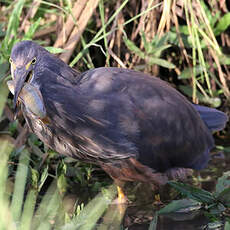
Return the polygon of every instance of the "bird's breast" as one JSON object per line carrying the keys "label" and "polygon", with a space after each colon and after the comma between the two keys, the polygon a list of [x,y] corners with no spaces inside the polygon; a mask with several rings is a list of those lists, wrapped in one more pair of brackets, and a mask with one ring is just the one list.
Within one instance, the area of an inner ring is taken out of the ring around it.
{"label": "bird's breast", "polygon": [[27,123],[32,132],[42,141],[49,147],[59,153],[72,157],[77,158],[76,156],[76,152],[78,152],[75,145],[74,147],[71,143],[70,143],[66,141],[66,139],[59,134],[60,135],[57,135],[55,130],[53,130],[51,126],[40,119],[38,119],[32,114],[28,114],[23,108],[23,113]]}

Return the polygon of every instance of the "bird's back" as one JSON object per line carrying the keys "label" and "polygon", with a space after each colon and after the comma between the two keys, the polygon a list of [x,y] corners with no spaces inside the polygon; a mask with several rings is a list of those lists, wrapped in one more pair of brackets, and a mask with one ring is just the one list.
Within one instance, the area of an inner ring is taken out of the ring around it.
{"label": "bird's back", "polygon": [[178,92],[163,81],[157,78],[138,72],[124,69],[114,68],[98,68],[85,72],[78,76],[76,85],[72,87],[60,85],[54,88],[41,86],[41,90],[42,94],[51,96],[43,98],[49,116],[52,116],[53,123],[50,126],[51,132],[58,135],[75,149],[71,152],[68,148],[62,153],[69,154],[77,158],[97,163],[101,161],[110,163],[119,160],[133,157],[139,160],[143,164],[160,171],[164,171],[172,167],[187,167],[199,169],[204,167],[209,159],[208,155],[210,150],[214,146],[214,142],[210,132],[202,120],[199,114],[189,102]]}
{"label": "bird's back", "polygon": [[[202,169],[207,163],[210,149],[215,145],[210,130],[217,130],[223,127],[226,121],[225,116],[221,116],[221,123],[215,115],[215,111],[210,113],[208,109],[197,108],[178,92],[165,82],[146,74],[130,70],[117,68],[98,68],[79,74],[59,59],[37,44],[31,41],[23,41],[16,44],[12,50],[11,57],[14,94],[14,106],[16,107],[18,102],[22,104],[23,113],[30,128],[43,142],[58,152],[81,160],[98,164],[116,180],[126,180],[149,181],[150,176],[153,184],[160,184],[167,181],[164,175],[158,180],[152,170],[163,171],[176,167]],[[206,124],[202,119],[206,120]]]}
{"label": "bird's back", "polygon": [[[202,120],[199,114],[188,100],[165,82],[157,78],[138,72],[130,70],[114,68],[99,68],[85,72],[80,82],[82,91],[91,93],[101,98],[101,104],[107,97],[111,107],[115,106],[115,112],[110,114],[111,109],[108,110],[108,115],[105,119],[110,120],[110,116],[115,116],[117,123],[116,128],[125,135],[130,142],[135,144],[138,152],[137,156],[140,162],[153,168],[162,171],[172,167],[187,167],[199,169],[205,166],[209,158],[209,151],[215,145],[211,134],[207,127]],[[102,110],[99,116],[103,116],[104,111]],[[117,104],[113,101],[118,101]]]}

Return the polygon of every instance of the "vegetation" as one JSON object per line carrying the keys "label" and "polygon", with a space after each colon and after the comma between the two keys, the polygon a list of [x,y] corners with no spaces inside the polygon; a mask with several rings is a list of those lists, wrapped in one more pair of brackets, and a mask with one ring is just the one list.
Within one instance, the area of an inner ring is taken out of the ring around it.
{"label": "vegetation", "polygon": [[[0,0],[1,13],[0,18],[0,152],[1,156],[0,165],[0,229],[111,229],[131,229],[136,220],[127,216],[123,219],[124,212],[128,213],[130,208],[121,210],[110,204],[115,196],[115,191],[111,179],[95,166],[81,163],[69,158],[61,156],[48,148],[32,134],[28,134],[28,130],[22,116],[17,120],[13,120],[12,98],[6,85],[6,81],[10,79],[9,58],[12,47],[15,43],[21,40],[32,39],[40,43],[75,68],[81,71],[100,66],[115,66],[134,69],[149,73],[168,81],[189,98],[193,102],[206,104],[213,107],[217,107],[229,114],[230,88],[229,90],[230,69],[229,44],[230,6],[228,1],[217,1],[187,0],[183,1],[169,0],[74,0],[54,0],[50,1],[34,0]],[[158,215],[180,212],[192,213],[196,210],[203,210],[208,220],[205,227],[211,229],[215,223],[215,229],[230,229],[229,210],[230,195],[229,168],[230,163],[229,148],[229,127],[215,135],[217,146],[213,159],[208,168],[196,174],[188,181],[189,185],[176,182],[169,182],[172,188],[167,197],[157,195],[154,208],[151,204],[153,222],[147,221],[150,229],[156,229]],[[138,192],[134,193],[129,191],[138,190],[138,185],[134,185],[134,189],[127,188],[129,199],[134,201],[142,195]],[[146,222],[145,218],[140,217],[138,222]],[[140,207],[136,209],[137,216]]]}

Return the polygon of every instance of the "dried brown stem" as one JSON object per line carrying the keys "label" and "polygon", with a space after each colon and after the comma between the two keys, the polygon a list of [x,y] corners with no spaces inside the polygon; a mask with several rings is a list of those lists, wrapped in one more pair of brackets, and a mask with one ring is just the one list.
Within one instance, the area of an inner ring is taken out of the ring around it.
{"label": "dried brown stem", "polygon": [[74,26],[79,18],[83,10],[86,6],[87,4],[87,0],[77,0],[74,5],[72,13],[72,15],[69,15],[66,22],[63,26],[63,28],[61,32],[58,36],[54,45],[54,47],[63,47],[71,33],[74,27]]}
{"label": "dried brown stem", "polygon": [[[12,122],[14,121],[14,114],[7,104],[6,104],[4,108],[4,113],[7,118]],[[18,123],[17,128],[18,131],[21,132],[23,128],[20,123]]]}
{"label": "dried brown stem", "polygon": [[20,147],[26,143],[28,135],[29,135],[29,133],[28,129],[27,124],[25,124],[21,131],[20,132],[20,133],[17,137],[14,144],[16,149],[20,148]]}
{"label": "dried brown stem", "polygon": [[118,64],[123,68],[127,68],[125,65],[117,55],[108,47],[108,51],[110,55],[114,58],[115,62],[116,60]]}
{"label": "dried brown stem", "polygon": [[29,19],[34,17],[41,3],[41,0],[34,0],[28,12],[23,21],[19,30],[19,32],[22,32],[24,30],[26,33],[26,25]]}
{"label": "dried brown stem", "polygon": [[64,62],[68,63],[69,60],[85,28],[88,22],[97,6],[99,2],[99,0],[90,0],[86,2],[88,3],[87,4],[81,14],[79,18],[79,20],[77,20],[77,26],[75,27],[74,28],[65,46],[63,48],[67,51],[60,55],[60,57]]}

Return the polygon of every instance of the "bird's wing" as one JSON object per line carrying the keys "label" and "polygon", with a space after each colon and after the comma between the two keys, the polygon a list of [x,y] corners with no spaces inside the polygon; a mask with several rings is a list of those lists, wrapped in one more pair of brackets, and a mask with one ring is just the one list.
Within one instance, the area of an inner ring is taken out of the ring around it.
{"label": "bird's wing", "polygon": [[132,157],[137,158],[140,162],[158,170],[164,170],[171,167],[184,167],[201,168],[206,162],[208,158],[207,154],[213,146],[213,140],[207,128],[194,108],[184,97],[166,83],[156,78],[152,78],[145,74],[133,71],[116,68],[98,68],[82,74],[79,78],[80,80],[77,85],[65,84],[65,81],[58,81],[58,76],[54,78],[55,73],[50,73],[48,69],[43,74],[52,77],[47,79],[40,87],[48,117],[52,120],[50,127],[53,134],[62,138],[66,143],[70,143],[76,150],[76,157],[92,160],[99,159],[108,162],[120,159]]}
{"label": "bird's wing", "polygon": [[[40,88],[43,98],[48,117],[50,118],[51,122],[49,126],[53,134],[62,138],[76,148],[76,154],[82,154],[80,158],[84,158],[92,161],[96,159],[100,159],[106,161],[111,161],[117,159],[122,159],[137,155],[137,150],[135,144],[127,139],[126,133],[119,129],[117,117],[121,103],[119,98],[113,98],[107,95],[91,95],[90,90],[86,93],[83,92],[77,87],[57,81],[58,77],[49,79],[44,83],[40,84]],[[43,76],[51,76],[50,70],[43,71]],[[100,103],[101,109],[97,110],[100,107],[97,107]],[[95,101],[100,100],[99,104]],[[125,107],[124,103],[121,104]]]}
{"label": "bird's wing", "polygon": [[81,90],[84,92],[90,92],[94,99],[90,101],[89,108],[93,107],[99,110],[108,103],[108,112],[110,116],[114,116],[113,121],[115,121],[117,130],[126,134],[126,138],[137,147],[140,161],[145,164],[157,169],[162,170],[172,167],[184,167],[201,168],[208,162],[208,152],[214,145],[212,136],[197,112],[184,96],[161,80],[136,71],[114,68],[100,68],[86,72],[81,82]]}
{"label": "bird's wing", "polygon": [[194,104],[193,103],[194,108],[198,111],[202,119],[205,123],[209,129],[209,130],[213,132],[223,130],[228,120],[228,116],[223,112],[216,109],[198,105]]}

